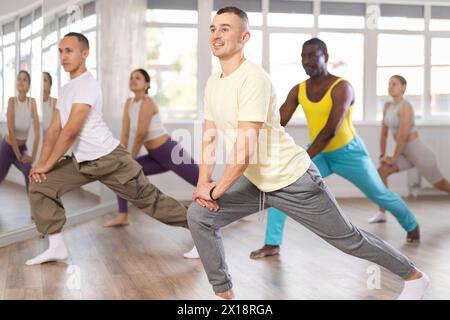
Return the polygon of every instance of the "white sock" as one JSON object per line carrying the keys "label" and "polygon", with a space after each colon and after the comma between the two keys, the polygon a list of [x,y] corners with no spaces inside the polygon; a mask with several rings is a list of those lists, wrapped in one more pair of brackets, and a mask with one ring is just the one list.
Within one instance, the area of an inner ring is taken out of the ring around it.
{"label": "white sock", "polygon": [[385,222],[386,220],[386,214],[383,212],[380,211],[375,214],[375,215],[368,219],[368,222],[371,223],[376,223]]}
{"label": "white sock", "polygon": [[409,281],[405,281],[403,290],[397,299],[398,300],[421,300],[423,297],[425,291],[429,284],[430,280],[428,276],[424,273],[422,271],[422,276],[421,278]]}
{"label": "white sock", "polygon": [[45,251],[36,257],[32,259],[26,261],[26,265],[34,265],[43,263],[51,261],[55,261],[64,260],[68,258],[68,252],[66,247],[61,232],[56,234],[52,234],[48,236],[49,244],[49,248]]}
{"label": "white sock", "polygon": [[183,254],[184,258],[189,259],[199,259],[200,257],[198,253],[197,248],[194,246],[190,251]]}

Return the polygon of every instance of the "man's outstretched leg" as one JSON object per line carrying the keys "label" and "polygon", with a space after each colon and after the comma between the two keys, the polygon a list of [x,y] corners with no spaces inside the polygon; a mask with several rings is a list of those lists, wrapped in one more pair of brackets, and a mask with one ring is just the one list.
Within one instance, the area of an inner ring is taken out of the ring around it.
{"label": "man's outstretched leg", "polygon": [[277,191],[268,193],[268,205],[276,207],[338,249],[350,255],[373,262],[391,271],[405,280],[405,287],[398,299],[421,299],[429,282],[428,277],[417,269],[411,261],[401,253],[379,238],[363,230],[356,228],[345,216],[314,165],[312,165],[304,175],[292,185]]}
{"label": "man's outstretched leg", "polygon": [[45,235],[48,235],[49,243],[48,249],[34,258],[26,261],[26,265],[33,265],[53,261],[65,260],[68,256],[68,251],[63,239],[62,230],[66,220],[64,207],[61,201],[61,196],[70,191],[92,181],[78,172],[71,157],[59,162],[47,175],[47,179],[41,182],[31,182],[29,190],[30,205],[35,223],[39,232]]}

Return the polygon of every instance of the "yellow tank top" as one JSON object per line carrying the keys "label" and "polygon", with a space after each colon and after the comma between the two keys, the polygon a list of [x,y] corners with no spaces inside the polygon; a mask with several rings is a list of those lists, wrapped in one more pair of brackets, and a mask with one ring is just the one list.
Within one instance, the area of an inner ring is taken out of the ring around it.
{"label": "yellow tank top", "polygon": [[[307,121],[309,135],[311,143],[313,142],[319,133],[325,126],[331,112],[332,104],[332,99],[331,94],[332,90],[337,84],[343,80],[342,78],[338,78],[330,87],[319,102],[313,102],[308,99],[306,91],[306,81],[299,84],[299,91],[298,100],[304,111]],[[348,144],[354,137],[356,133],[351,120],[351,116],[353,108],[353,103],[349,109],[345,118],[342,122],[335,136],[323,151],[324,152],[330,152],[340,148]]]}

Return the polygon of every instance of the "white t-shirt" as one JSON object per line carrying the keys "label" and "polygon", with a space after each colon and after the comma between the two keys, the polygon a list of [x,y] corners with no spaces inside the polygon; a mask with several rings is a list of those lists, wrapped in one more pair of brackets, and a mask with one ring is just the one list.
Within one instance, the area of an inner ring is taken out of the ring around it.
{"label": "white t-shirt", "polygon": [[90,105],[91,109],[82,129],[72,146],[72,151],[78,163],[79,162],[88,161],[97,159],[110,153],[121,143],[115,138],[103,119],[102,106],[102,95],[101,88],[99,84],[87,70],[86,72],[71,80],[61,88],[59,97],[56,108],[60,111],[61,125],[64,128],[68,120],[71,111],[72,105],[77,103]]}

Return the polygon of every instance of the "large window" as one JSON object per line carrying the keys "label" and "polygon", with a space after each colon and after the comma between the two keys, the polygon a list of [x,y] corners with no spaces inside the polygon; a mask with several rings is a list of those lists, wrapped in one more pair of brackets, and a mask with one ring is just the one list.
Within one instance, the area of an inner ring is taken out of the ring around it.
{"label": "large window", "polygon": [[188,119],[196,118],[197,105],[198,103],[197,90],[197,0],[182,1],[152,0],[148,2],[148,9],[146,14],[147,24],[147,68],[152,79],[150,93],[159,107],[163,118]]}
{"label": "large window", "polygon": [[[447,59],[450,35],[450,5],[435,6],[428,4],[387,3],[359,0],[338,1],[284,0],[204,0],[200,3],[196,0],[148,0],[147,20],[148,50],[147,66],[152,75],[152,93],[166,118],[193,119],[200,115],[202,88],[205,80],[211,73],[220,70],[219,60],[211,55],[211,63],[198,63],[197,56],[204,57],[211,51],[203,38],[199,47],[199,36],[205,37],[206,33],[197,28],[206,26],[219,8],[232,5],[242,8],[249,16],[251,36],[245,51],[246,58],[260,65],[268,71],[276,89],[278,105],[282,104],[291,88],[307,78],[301,65],[301,45],[311,37],[318,37],[327,42],[329,57],[328,71],[347,80],[353,85],[355,93],[354,120],[381,120],[383,104],[391,98],[387,95],[388,78],[396,73],[403,76],[408,80],[407,97],[414,107],[418,118],[430,119],[434,116],[450,116],[450,84],[445,80],[450,69],[450,63]],[[305,122],[301,107],[294,116],[293,121]],[[373,18],[369,5],[378,7],[374,25]],[[211,8],[210,14],[202,11]]]}
{"label": "large window", "polygon": [[[145,66],[152,77],[151,94],[160,108],[163,117],[174,119],[195,119],[201,115],[203,86],[210,74],[221,69],[217,59],[211,56],[207,39],[210,20],[220,7],[232,5],[242,8],[248,13],[252,36],[245,49],[246,58],[262,66],[270,75],[277,92],[278,105],[282,104],[291,88],[307,78],[301,65],[301,44],[311,37],[320,37],[327,43],[330,57],[328,67],[330,72],[349,80],[354,88],[356,97],[353,120],[380,120],[383,104],[391,98],[387,94],[388,78],[394,74],[400,74],[408,80],[407,97],[415,108],[417,117],[424,119],[450,119],[450,84],[447,80],[450,69],[450,60],[448,52],[450,45],[450,3],[415,1],[410,4],[401,1],[327,0],[147,0],[146,23],[147,60]],[[15,94],[15,80],[18,69],[28,69],[32,77],[31,95],[38,99],[40,95],[39,84],[42,70],[50,72],[53,78],[52,96],[57,97],[59,87],[66,83],[68,76],[60,67],[57,45],[62,36],[69,31],[81,31],[89,38],[91,46],[91,54],[87,62],[88,69],[97,77],[97,18],[95,12],[95,0],[82,0],[75,3],[71,12],[65,10],[46,16],[44,26],[40,7],[0,21],[0,117],[4,118],[7,99]],[[305,122],[301,108],[294,116],[294,121]],[[379,7],[379,15],[373,15],[374,10],[368,10],[368,5]]]}

